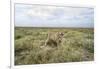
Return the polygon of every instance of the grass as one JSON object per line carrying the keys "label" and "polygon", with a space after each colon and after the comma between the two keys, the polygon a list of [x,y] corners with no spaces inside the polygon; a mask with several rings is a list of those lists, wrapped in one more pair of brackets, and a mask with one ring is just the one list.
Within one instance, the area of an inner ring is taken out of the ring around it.
{"label": "grass", "polygon": [[[83,28],[85,29],[79,28],[51,28],[52,29],[48,28],[40,28],[24,27],[15,27],[15,65],[19,65],[32,64],[40,64],[53,63],[57,63],[72,62],[89,61],[93,61],[94,59],[94,30],[89,28]],[[53,48],[49,46],[41,48],[41,46],[43,46],[47,37],[48,32],[64,32],[64,37],[62,41],[62,44],[57,47]]]}

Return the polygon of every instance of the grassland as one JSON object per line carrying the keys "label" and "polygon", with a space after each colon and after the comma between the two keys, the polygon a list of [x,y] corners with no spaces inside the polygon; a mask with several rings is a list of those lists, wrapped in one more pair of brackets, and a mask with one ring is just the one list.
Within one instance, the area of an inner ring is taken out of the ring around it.
{"label": "grassland", "polygon": [[[15,41],[15,58],[14,56],[15,60],[15,65],[19,65],[32,64],[40,64],[53,63],[57,63],[72,62],[89,61],[95,60],[94,59],[94,30],[93,28],[89,29],[91,28],[83,28],[85,29],[79,28],[60,28],[62,29],[58,28],[59,29],[51,28],[53,29],[47,28],[39,28],[19,27],[15,27],[15,37],[14,35]],[[64,37],[62,41],[62,44],[56,48],[46,47],[41,48],[41,46],[43,46],[47,37],[48,32],[64,32]]]}

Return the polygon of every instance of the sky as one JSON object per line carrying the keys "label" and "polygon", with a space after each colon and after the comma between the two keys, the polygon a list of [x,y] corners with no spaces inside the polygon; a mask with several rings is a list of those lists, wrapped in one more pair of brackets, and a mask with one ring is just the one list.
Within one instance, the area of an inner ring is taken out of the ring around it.
{"label": "sky", "polygon": [[93,8],[79,7],[69,7],[57,6],[41,5],[32,5],[28,4],[30,5],[24,4],[15,4],[15,26],[30,27],[74,27],[89,28],[93,28],[94,26],[94,10]]}

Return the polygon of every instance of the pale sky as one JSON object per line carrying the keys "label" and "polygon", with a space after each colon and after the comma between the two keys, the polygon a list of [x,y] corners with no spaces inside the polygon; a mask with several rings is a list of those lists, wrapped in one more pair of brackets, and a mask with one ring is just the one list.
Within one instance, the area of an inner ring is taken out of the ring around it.
{"label": "pale sky", "polygon": [[73,7],[60,7],[54,6],[38,5],[31,5],[19,4],[15,4],[15,26],[19,26],[32,27],[80,27],[85,28],[85,27],[89,28],[93,28],[94,26],[94,10],[93,8],[89,8]]}

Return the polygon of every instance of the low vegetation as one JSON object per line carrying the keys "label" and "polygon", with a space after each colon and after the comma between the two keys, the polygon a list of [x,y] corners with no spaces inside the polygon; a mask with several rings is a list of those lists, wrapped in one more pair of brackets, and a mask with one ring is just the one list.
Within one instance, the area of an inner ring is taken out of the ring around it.
{"label": "low vegetation", "polygon": [[[56,63],[73,62],[86,61],[90,61],[94,60],[94,30],[89,28],[83,28],[85,29],[77,28],[39,28],[19,27],[15,27],[15,38],[14,36],[15,40],[15,65],[19,65],[32,64],[41,64],[52,63]],[[48,46],[44,46],[46,40],[48,35],[48,32],[54,32],[54,34],[57,32],[64,32],[64,36],[62,42],[59,46],[55,47]]]}

